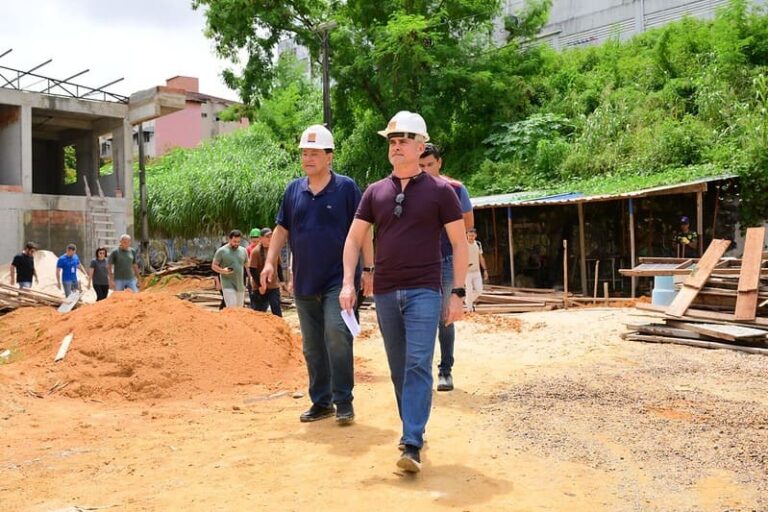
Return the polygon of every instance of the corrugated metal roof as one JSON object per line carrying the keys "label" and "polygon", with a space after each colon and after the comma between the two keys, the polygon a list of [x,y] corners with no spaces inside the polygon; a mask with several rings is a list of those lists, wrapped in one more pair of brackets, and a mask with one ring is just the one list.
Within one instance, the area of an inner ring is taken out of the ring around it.
{"label": "corrugated metal roof", "polygon": [[733,175],[723,175],[714,177],[705,178],[677,184],[660,186],[628,192],[608,194],[588,195],[577,192],[573,192],[547,195],[542,192],[521,192],[489,196],[484,196],[471,198],[472,205],[476,209],[515,206],[526,206],[572,204],[644,197],[651,196],[700,191],[705,191],[707,183],[737,177]]}

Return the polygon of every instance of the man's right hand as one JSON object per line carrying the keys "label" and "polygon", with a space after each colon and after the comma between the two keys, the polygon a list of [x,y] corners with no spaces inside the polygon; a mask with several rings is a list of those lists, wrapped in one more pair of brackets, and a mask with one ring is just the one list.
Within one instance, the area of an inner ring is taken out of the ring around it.
{"label": "man's right hand", "polygon": [[267,286],[268,282],[272,280],[275,272],[274,265],[270,262],[266,262],[260,274],[260,287],[266,288]]}
{"label": "man's right hand", "polygon": [[353,284],[344,284],[340,292],[339,296],[339,300],[340,306],[342,311],[352,311],[355,305],[356,298],[357,294],[355,288]]}

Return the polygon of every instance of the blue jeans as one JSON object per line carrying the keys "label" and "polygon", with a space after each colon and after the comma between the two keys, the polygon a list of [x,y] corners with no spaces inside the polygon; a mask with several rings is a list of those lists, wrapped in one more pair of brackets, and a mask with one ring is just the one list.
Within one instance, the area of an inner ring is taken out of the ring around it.
{"label": "blue jeans", "polygon": [[295,301],[302,335],[303,351],[309,373],[309,395],[313,404],[323,407],[328,407],[333,403],[337,404],[351,402],[353,398],[352,392],[354,385],[353,350],[353,337],[342,319],[339,301],[340,286],[319,295],[305,296],[296,296]]}
{"label": "blue jeans", "polygon": [[257,311],[266,312],[268,307],[271,311],[273,315],[282,317],[280,298],[280,291],[279,287],[274,289],[267,289],[265,294],[259,293],[258,289],[250,292],[251,309]]}
{"label": "blue jeans", "polygon": [[117,279],[115,281],[115,291],[122,291],[126,289],[130,289],[132,291],[137,293],[139,291],[137,285],[136,279],[123,280]]}
{"label": "blue jeans", "polygon": [[448,308],[451,296],[450,292],[453,288],[453,260],[452,255],[442,259],[442,307],[438,331],[438,335],[441,359],[438,366],[440,375],[450,375],[452,371],[452,367],[454,363],[455,328],[453,323],[446,326],[444,323],[444,316]]}
{"label": "blue jeans", "polygon": [[80,289],[79,282],[77,281],[63,281],[62,284],[65,296],[65,297],[69,297],[73,291],[74,290],[78,290]]}
{"label": "blue jeans", "polygon": [[18,285],[20,289],[28,289],[32,288],[32,282],[30,281],[18,281]]}
{"label": "blue jeans", "polygon": [[423,434],[430,414],[433,378],[432,367],[436,332],[441,311],[441,291],[425,288],[416,288],[375,295],[376,309],[379,326],[382,334],[402,425],[402,442],[421,448],[423,444]]}

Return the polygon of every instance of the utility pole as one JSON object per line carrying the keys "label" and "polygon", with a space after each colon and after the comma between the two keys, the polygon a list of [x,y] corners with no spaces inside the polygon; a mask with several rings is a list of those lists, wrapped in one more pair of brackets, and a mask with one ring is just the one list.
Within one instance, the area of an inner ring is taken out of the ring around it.
{"label": "utility pole", "polygon": [[317,25],[317,31],[319,32],[322,46],[322,76],[323,98],[323,116],[325,126],[330,130],[332,127],[332,116],[330,98],[329,56],[330,49],[329,40],[329,32],[338,25],[335,21],[329,21]]}
{"label": "utility pole", "polygon": [[138,144],[139,166],[140,202],[141,228],[141,250],[144,260],[144,271],[153,269],[149,258],[149,242],[148,223],[147,190],[145,166],[145,161],[143,129],[143,124],[139,122],[137,136]]}

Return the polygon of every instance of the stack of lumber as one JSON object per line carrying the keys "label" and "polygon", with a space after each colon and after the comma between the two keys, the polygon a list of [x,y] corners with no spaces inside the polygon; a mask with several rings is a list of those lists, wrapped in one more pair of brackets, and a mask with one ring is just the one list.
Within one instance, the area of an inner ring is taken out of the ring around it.
{"label": "stack of lumber", "polygon": [[563,307],[564,303],[564,293],[553,289],[517,288],[501,286],[487,285],[482,293],[475,302],[475,312],[479,314],[494,314],[517,313],[537,311],[547,311]]}
{"label": "stack of lumber", "polygon": [[675,275],[668,272],[678,272],[684,268],[687,275],[673,302],[667,307],[645,304],[637,304],[637,309],[663,314],[660,318],[663,322],[639,325],[635,324],[628,325],[630,332],[623,334],[624,339],[634,341],[674,343],[712,348],[723,348],[768,354],[768,307],[768,269],[763,258],[763,248],[765,240],[765,227],[748,229],[742,259],[722,259],[723,255],[730,245],[729,240],[714,240],[700,260],[692,261],[679,268],[656,268],[661,274],[647,274],[655,270],[646,268],[641,270],[647,275]]}
{"label": "stack of lumber", "polygon": [[9,312],[20,307],[37,306],[48,306],[57,308],[65,302],[65,298],[27,289],[21,289],[6,284],[0,283],[0,312]]}
{"label": "stack of lumber", "polygon": [[153,273],[152,275],[160,277],[172,274],[178,274],[188,276],[209,277],[215,275],[211,268],[211,260],[201,260],[194,258],[186,258],[180,261],[168,263],[164,268]]}

